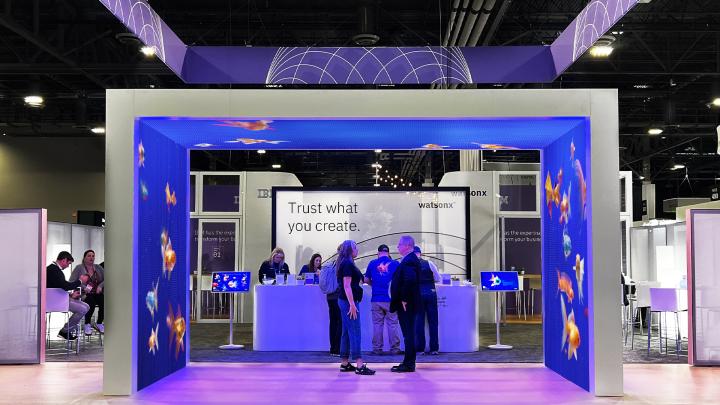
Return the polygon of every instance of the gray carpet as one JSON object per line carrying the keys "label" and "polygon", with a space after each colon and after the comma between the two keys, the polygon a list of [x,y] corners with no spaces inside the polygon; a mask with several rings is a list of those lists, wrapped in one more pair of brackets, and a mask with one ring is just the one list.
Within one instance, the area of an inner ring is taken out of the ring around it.
{"label": "gray carpet", "polygon": [[78,354],[75,353],[75,347],[71,346],[72,351],[68,354],[65,349],[65,341],[59,338],[55,338],[49,342],[46,348],[46,362],[103,362],[103,348],[100,344],[99,340],[95,335],[88,339],[84,339],[80,346],[80,350]]}

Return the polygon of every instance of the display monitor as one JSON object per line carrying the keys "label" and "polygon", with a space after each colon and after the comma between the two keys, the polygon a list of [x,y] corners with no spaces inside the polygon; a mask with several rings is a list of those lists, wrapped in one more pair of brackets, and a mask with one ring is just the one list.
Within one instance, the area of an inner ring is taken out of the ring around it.
{"label": "display monitor", "polygon": [[251,276],[251,272],[214,272],[212,275],[212,293],[230,293],[247,292],[249,291]]}
{"label": "display monitor", "polygon": [[480,271],[480,282],[481,290],[489,292],[500,291],[519,291],[519,282],[518,273],[514,271]]}

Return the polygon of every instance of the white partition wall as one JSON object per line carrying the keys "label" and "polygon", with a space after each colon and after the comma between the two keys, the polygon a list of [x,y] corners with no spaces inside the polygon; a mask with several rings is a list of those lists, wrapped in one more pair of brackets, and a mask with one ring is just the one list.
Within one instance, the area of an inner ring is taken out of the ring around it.
{"label": "white partition wall", "polygon": [[45,209],[26,209],[22,210],[0,210],[0,255],[3,259],[2,283],[0,283],[0,354],[0,364],[41,363],[44,359],[44,307],[45,265],[46,213]]}

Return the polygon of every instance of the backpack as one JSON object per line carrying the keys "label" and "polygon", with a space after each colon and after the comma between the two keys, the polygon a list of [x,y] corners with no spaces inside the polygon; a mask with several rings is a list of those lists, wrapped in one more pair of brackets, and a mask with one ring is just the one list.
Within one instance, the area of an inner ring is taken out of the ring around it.
{"label": "backpack", "polygon": [[335,263],[329,263],[322,266],[319,278],[319,286],[321,290],[324,294],[331,294],[336,293],[338,288],[337,273]]}

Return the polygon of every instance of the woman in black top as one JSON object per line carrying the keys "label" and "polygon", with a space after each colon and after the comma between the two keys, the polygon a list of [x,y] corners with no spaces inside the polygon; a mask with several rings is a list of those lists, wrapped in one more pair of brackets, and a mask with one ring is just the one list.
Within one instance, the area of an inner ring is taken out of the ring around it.
{"label": "woman in black top", "polygon": [[312,255],[310,260],[308,264],[303,265],[298,275],[307,274],[314,274],[319,275],[321,269],[322,259],[321,255],[318,252]]}
{"label": "woman in black top", "polygon": [[272,252],[269,259],[263,262],[258,272],[258,279],[261,284],[264,279],[275,279],[282,274],[284,278],[289,272],[289,267],[284,261],[284,251],[280,248],[275,247]]}
{"label": "woman in black top", "polygon": [[[358,305],[362,299],[363,291],[360,284],[364,276],[354,263],[354,259],[358,253],[356,243],[351,240],[345,240],[338,251],[337,270],[339,296],[338,303],[342,318],[342,334],[340,344],[340,356],[342,360],[340,368],[342,372],[354,372],[360,375],[372,375],[376,372],[371,370],[363,362],[361,356],[361,333],[360,316]],[[351,357],[357,361],[357,367],[353,366],[350,362]]]}

